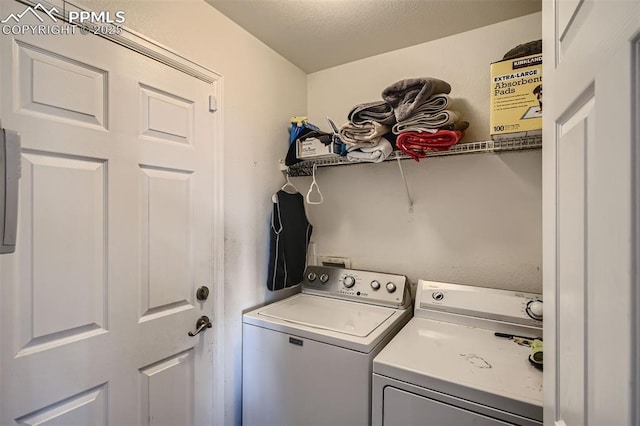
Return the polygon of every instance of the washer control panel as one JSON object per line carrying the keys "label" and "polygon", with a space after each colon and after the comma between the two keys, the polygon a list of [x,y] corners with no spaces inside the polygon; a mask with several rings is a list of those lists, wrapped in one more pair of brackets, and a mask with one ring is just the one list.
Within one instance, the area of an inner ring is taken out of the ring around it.
{"label": "washer control panel", "polygon": [[310,266],[306,269],[302,286],[302,292],[352,300],[392,307],[406,307],[410,305],[411,301],[406,277],[402,275],[397,275],[378,272],[358,270],[321,266]]}

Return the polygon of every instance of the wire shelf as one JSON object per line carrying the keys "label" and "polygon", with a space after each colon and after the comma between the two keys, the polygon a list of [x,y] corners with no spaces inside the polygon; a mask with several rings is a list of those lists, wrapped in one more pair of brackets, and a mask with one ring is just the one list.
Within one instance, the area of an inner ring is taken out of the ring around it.
{"label": "wire shelf", "polygon": [[[430,152],[427,158],[457,155],[463,154],[484,153],[496,153],[523,150],[542,149],[542,135],[534,135],[514,137],[501,136],[498,140],[481,141],[465,143],[455,145],[447,151],[438,151]],[[346,157],[338,156],[333,157],[321,158],[311,160],[307,160],[287,167],[281,159],[280,166],[282,171],[293,177],[304,176],[311,176],[314,164],[319,167],[368,164],[372,163],[354,162],[350,162]],[[384,162],[400,159],[400,160],[411,159],[411,157],[399,151],[394,151]]]}

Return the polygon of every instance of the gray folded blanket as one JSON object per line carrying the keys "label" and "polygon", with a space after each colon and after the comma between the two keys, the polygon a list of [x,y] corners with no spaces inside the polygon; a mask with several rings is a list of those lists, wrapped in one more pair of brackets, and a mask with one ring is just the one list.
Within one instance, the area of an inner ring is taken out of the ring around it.
{"label": "gray folded blanket", "polygon": [[393,108],[396,119],[399,122],[405,120],[410,117],[416,108],[425,102],[435,94],[449,94],[451,91],[451,87],[447,82],[433,78],[415,78],[413,79],[407,79],[399,81],[384,89],[382,93],[382,98]]}
{"label": "gray folded blanket", "polygon": [[397,121],[392,107],[384,101],[375,101],[373,102],[365,103],[354,106],[348,114],[348,120],[356,124],[364,124],[367,122],[372,121],[391,126]]}
{"label": "gray folded blanket", "polygon": [[413,111],[412,116],[419,113],[434,114],[446,109],[450,104],[450,99],[449,95],[445,94],[436,94],[431,97],[423,103],[417,106]]}
{"label": "gray folded blanket", "polygon": [[394,134],[398,134],[409,131],[434,133],[441,128],[455,123],[460,120],[459,114],[454,111],[444,110],[434,114],[420,113],[412,115],[407,119],[399,122],[393,126],[392,131]]}
{"label": "gray folded blanket", "polygon": [[369,121],[362,124],[357,124],[350,122],[348,122],[342,125],[339,130],[339,136],[342,142],[350,147],[354,146],[359,147],[367,147],[376,146],[379,142],[381,136],[389,132],[390,127],[373,121]]}

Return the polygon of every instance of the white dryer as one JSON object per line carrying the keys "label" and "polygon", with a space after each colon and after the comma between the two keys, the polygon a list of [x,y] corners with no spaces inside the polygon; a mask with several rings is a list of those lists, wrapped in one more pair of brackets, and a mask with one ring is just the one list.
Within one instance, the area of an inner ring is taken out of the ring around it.
{"label": "white dryer", "polygon": [[373,368],[373,404],[372,422],[373,426],[490,425],[541,425],[543,418],[543,373],[530,361],[531,349],[526,342],[542,336],[542,295],[427,281],[420,280],[418,284],[413,318],[375,358]]}
{"label": "white dryer", "polygon": [[243,347],[242,408],[243,426],[263,425],[371,425],[371,387],[373,358],[393,336],[411,318],[411,301],[405,276],[374,272],[315,266],[309,266],[302,284],[302,293],[252,311],[243,315]]}

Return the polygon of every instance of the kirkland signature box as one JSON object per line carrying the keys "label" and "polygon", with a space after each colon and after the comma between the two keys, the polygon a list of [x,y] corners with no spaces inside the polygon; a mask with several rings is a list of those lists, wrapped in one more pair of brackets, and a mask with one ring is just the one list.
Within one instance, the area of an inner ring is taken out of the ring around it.
{"label": "kirkland signature box", "polygon": [[341,148],[339,141],[336,142],[335,138],[329,136],[331,141],[327,144],[318,138],[314,137],[310,137],[304,139],[300,138],[293,142],[297,144],[296,149],[296,157],[302,160],[315,159],[340,156]]}
{"label": "kirkland signature box", "polygon": [[491,93],[490,134],[495,141],[507,137],[541,135],[542,122],[542,53],[534,55],[501,61],[491,64]]}

